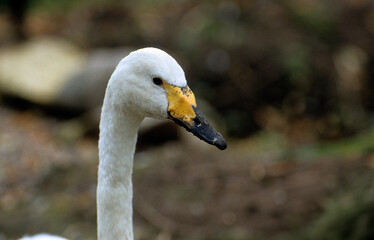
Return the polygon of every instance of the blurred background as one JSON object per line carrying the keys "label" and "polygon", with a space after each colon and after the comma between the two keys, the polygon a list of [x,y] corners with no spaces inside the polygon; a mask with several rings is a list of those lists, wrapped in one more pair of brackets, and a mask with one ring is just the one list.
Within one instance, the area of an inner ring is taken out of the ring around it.
{"label": "blurred background", "polygon": [[134,169],[134,222],[136,239],[177,240],[191,239],[202,240],[300,239],[361,240],[374,239],[374,93],[374,2],[370,0],[229,0],[223,1],[203,0],[131,0],[125,1],[105,0],[0,0],[0,240],[16,239],[24,235],[45,232],[61,235],[70,239],[96,239],[96,210],[97,146],[99,113],[107,81],[119,60],[135,49],[150,46],[162,48],[175,57],[185,70],[189,85],[197,97],[198,104],[228,140],[228,149],[222,152],[200,142],[172,123],[147,120],[140,130]]}

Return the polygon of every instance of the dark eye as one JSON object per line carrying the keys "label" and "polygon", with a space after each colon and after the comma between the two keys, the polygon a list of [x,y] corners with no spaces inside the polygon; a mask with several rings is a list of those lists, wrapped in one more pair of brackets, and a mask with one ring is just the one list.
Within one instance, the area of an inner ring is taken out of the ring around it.
{"label": "dark eye", "polygon": [[159,86],[163,84],[163,83],[162,79],[158,77],[154,77],[153,80],[153,82],[154,84]]}

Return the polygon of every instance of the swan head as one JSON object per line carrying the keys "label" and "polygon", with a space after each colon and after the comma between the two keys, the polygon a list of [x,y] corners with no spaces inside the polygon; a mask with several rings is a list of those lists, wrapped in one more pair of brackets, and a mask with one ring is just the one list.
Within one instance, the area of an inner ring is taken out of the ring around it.
{"label": "swan head", "polygon": [[144,117],[163,118],[167,118],[172,120],[189,131],[202,140],[217,147],[222,150],[226,148],[226,142],[222,135],[211,126],[197,107],[194,94],[188,86],[183,70],[173,57],[161,50],[156,48],[144,48],[136,51],[132,52],[119,63],[109,82],[107,91],[111,91],[113,96],[118,104],[122,106],[126,106],[126,109],[132,109],[134,114],[138,114]]}

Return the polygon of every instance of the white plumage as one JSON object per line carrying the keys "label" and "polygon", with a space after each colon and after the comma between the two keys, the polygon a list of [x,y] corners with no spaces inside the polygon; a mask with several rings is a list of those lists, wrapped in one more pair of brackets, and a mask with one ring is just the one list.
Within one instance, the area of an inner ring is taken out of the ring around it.
{"label": "white plumage", "polygon": [[48,234],[43,233],[41,234],[40,234],[32,236],[25,236],[21,239],[19,240],[67,240],[66,238],[58,237],[60,236],[55,236]]}

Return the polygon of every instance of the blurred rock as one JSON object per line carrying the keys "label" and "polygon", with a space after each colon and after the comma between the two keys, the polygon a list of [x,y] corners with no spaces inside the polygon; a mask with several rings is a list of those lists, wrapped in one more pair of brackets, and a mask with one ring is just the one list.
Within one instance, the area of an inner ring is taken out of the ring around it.
{"label": "blurred rock", "polygon": [[67,41],[56,39],[37,39],[7,48],[0,49],[0,92],[36,103],[46,105],[53,105],[67,108],[84,110],[91,109],[101,104],[105,91],[108,79],[120,60],[128,54],[130,50],[126,48],[106,49],[99,49],[86,53]]}
{"label": "blurred rock", "polygon": [[30,101],[42,104],[49,104],[54,100],[60,90],[71,76],[78,72],[82,69],[84,61],[84,54],[78,48],[63,40],[59,39],[37,39],[10,47],[0,49],[0,92],[26,99]]}

